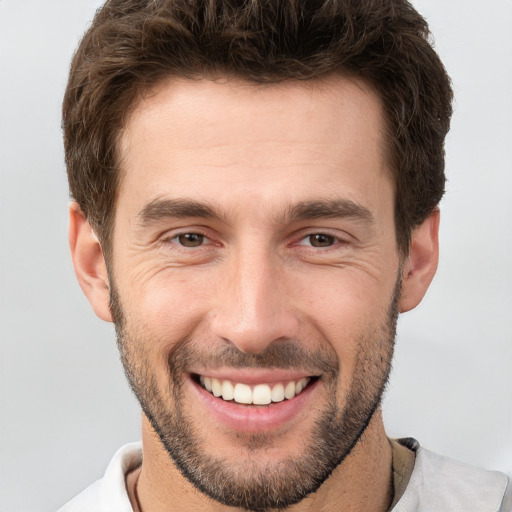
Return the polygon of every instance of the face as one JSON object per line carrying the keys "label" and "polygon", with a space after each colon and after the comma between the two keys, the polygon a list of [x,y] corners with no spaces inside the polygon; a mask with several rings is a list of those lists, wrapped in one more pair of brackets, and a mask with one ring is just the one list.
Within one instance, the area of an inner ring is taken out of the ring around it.
{"label": "face", "polygon": [[339,77],[315,83],[256,86],[234,81],[177,81],[162,83],[136,107],[121,138],[123,176],[118,197],[110,273],[113,310],[123,362],[131,384],[149,420],[177,467],[196,487],[223,504],[257,510],[293,504],[316,489],[352,449],[377,408],[390,369],[400,281],[393,213],[394,195],[384,156],[382,111],[377,96],[362,83]]}

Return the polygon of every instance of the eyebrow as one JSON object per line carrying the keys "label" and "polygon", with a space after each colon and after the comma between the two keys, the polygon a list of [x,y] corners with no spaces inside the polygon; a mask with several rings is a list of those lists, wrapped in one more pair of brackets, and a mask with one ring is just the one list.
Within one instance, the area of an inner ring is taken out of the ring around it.
{"label": "eyebrow", "polygon": [[[368,208],[351,200],[343,199],[334,199],[330,200],[322,200],[302,201],[290,207],[283,216],[275,215],[277,220],[284,223],[325,218],[351,218],[369,223],[374,222],[374,216]],[[227,221],[227,216],[220,213],[212,206],[206,203],[185,199],[173,199],[157,198],[149,203],[138,213],[137,218],[140,224],[145,225],[155,223],[166,218],[188,218],[195,217]]]}
{"label": "eyebrow", "polygon": [[290,208],[288,215],[289,221],[295,221],[310,220],[322,218],[352,218],[369,223],[374,222],[374,216],[368,208],[351,200],[343,199],[308,201],[300,202]]}
{"label": "eyebrow", "polygon": [[189,200],[179,199],[166,199],[158,198],[149,203],[138,213],[137,218],[141,224],[151,224],[167,218],[187,218],[191,217],[212,218],[221,218],[209,204]]}

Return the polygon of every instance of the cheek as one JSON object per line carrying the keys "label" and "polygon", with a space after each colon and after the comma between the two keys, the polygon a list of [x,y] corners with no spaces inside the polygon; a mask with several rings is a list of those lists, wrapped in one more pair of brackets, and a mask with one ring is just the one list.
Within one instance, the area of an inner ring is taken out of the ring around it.
{"label": "cheek", "polygon": [[150,286],[142,287],[135,285],[131,287],[129,292],[123,295],[122,305],[125,317],[125,341],[128,347],[128,352],[131,356],[131,365],[137,369],[139,375],[147,375],[144,379],[152,378],[161,396],[167,396],[171,379],[169,361],[172,354],[184,341],[196,336],[197,327],[201,316],[198,312],[199,297],[191,292],[187,292],[186,287],[178,286],[174,282],[165,287],[160,283],[153,281]]}
{"label": "cheek", "polygon": [[352,270],[353,269],[336,269],[331,272],[317,273],[316,275],[296,276],[295,283],[300,283],[296,288],[297,292],[296,303],[299,308],[306,312],[311,322],[316,323],[318,328],[329,333],[329,338],[341,336],[354,339],[353,334],[366,332],[373,325],[377,325],[381,319],[386,318],[394,287],[394,281],[390,279],[386,282],[366,273]]}
{"label": "cheek", "polygon": [[303,311],[305,322],[313,328],[335,351],[339,361],[341,370],[339,388],[343,396],[351,386],[352,381],[357,369],[358,358],[363,348],[368,352],[378,352],[380,344],[387,335],[383,329],[387,325],[394,284],[390,282],[385,286],[379,281],[367,275],[360,275],[346,271],[340,271],[324,277],[316,276],[315,284],[302,282],[300,295],[303,299]]}
{"label": "cheek", "polygon": [[182,279],[172,279],[162,276],[145,283],[136,282],[131,286],[126,287],[122,302],[125,314],[128,329],[132,334],[132,339],[138,339],[146,345],[146,351],[154,354],[154,357],[161,357],[166,358],[179,343],[190,336],[197,328],[204,314],[204,302],[207,291]]}

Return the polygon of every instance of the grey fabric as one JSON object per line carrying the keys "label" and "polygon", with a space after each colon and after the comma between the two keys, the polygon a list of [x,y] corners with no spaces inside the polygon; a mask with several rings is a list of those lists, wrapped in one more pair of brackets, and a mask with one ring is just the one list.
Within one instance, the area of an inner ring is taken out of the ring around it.
{"label": "grey fabric", "polygon": [[512,512],[512,480],[509,479],[508,485],[506,490],[505,493],[501,507],[499,512]]}
{"label": "grey fabric", "polygon": [[495,471],[487,471],[434,453],[421,447],[416,450],[416,459],[415,466],[405,493],[391,512],[499,512],[508,482],[508,478],[505,474]]}

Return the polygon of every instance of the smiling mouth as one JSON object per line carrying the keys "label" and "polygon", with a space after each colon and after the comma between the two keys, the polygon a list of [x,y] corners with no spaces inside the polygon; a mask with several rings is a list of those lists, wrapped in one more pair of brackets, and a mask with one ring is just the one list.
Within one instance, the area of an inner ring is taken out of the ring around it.
{"label": "smiling mouth", "polygon": [[317,377],[306,377],[296,380],[267,384],[263,383],[252,386],[242,383],[238,383],[227,380],[223,380],[201,375],[196,375],[194,379],[199,385],[214,396],[228,402],[233,402],[243,405],[268,405],[272,403],[277,403],[294,398],[301,393],[314,382],[319,378]]}

